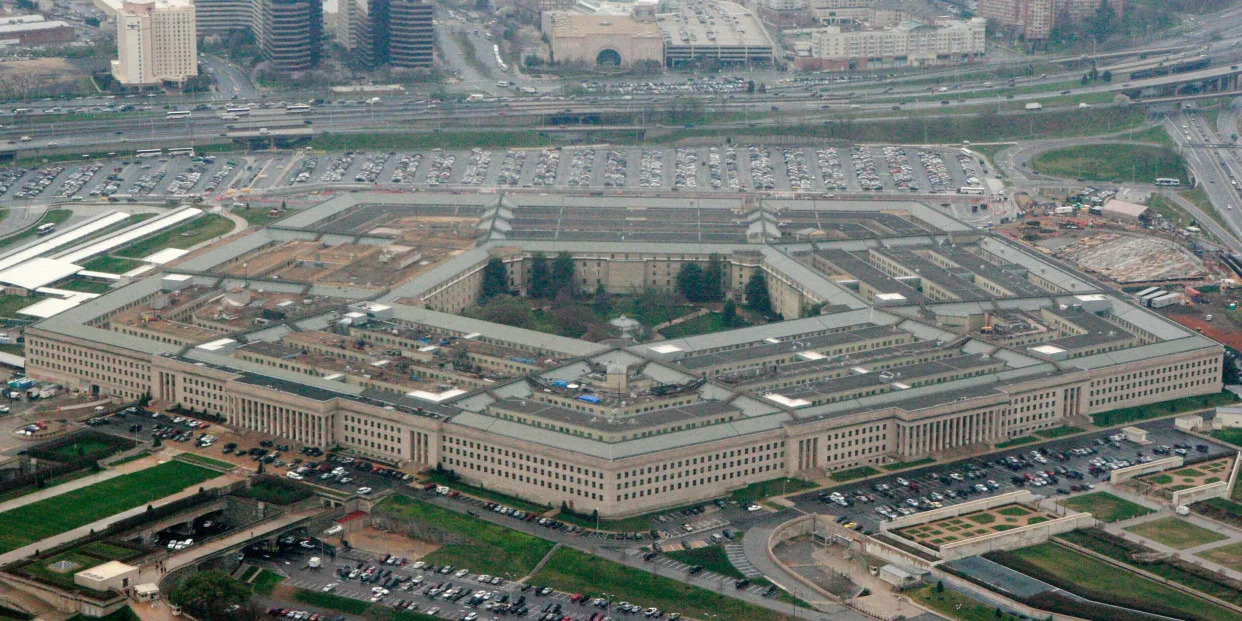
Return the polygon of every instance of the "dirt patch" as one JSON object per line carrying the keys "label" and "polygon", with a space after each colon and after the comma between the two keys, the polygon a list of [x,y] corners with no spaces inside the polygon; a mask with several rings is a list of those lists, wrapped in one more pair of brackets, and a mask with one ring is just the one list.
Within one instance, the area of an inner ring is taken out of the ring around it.
{"label": "dirt patch", "polygon": [[438,549],[440,545],[413,539],[400,535],[382,531],[368,527],[347,536],[352,547],[381,556],[387,554],[412,560],[416,560]]}
{"label": "dirt patch", "polygon": [[85,59],[42,58],[36,59],[0,62],[0,96],[8,97],[15,96],[40,95],[44,96],[67,93],[76,93],[82,90],[82,81],[90,76],[92,70],[99,70],[107,64]]}
{"label": "dirt patch", "polygon": [[1228,323],[1220,324],[1209,323],[1200,318],[1179,314],[1169,314],[1168,318],[1173,320],[1186,327],[1198,331],[1214,340],[1237,349],[1242,349],[1242,331],[1235,331]]}

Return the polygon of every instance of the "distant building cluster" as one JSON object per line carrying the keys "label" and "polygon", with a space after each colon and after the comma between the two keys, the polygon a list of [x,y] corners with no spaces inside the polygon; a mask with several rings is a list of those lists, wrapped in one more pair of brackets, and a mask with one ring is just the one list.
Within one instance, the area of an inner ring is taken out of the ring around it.
{"label": "distant building cluster", "polygon": [[338,43],[351,52],[364,64],[371,67],[387,64],[403,68],[432,67],[434,40],[433,19],[434,7],[419,0],[339,0],[335,36]]}
{"label": "distant building cluster", "polygon": [[839,71],[847,71],[887,68],[923,67],[971,61],[984,56],[986,48],[986,19],[975,18],[968,20],[950,20],[925,22],[909,20],[891,27],[874,29],[850,29],[838,25],[823,27],[812,34],[810,59],[799,59],[798,67]]}
{"label": "distant building cluster", "polygon": [[[1021,28],[1023,37],[1028,40],[1043,40],[1049,38],[1053,29],[1062,22],[1072,25],[1081,23],[1089,16],[1095,13],[1100,6],[1100,0],[978,0],[979,16],[1006,26],[1015,26]],[[1125,0],[1108,0],[1109,4],[1117,15],[1123,14]]]}
{"label": "distant building cluster", "polygon": [[75,37],[74,29],[71,25],[63,21],[50,21],[38,14],[0,18],[0,46],[31,46],[71,42]]}

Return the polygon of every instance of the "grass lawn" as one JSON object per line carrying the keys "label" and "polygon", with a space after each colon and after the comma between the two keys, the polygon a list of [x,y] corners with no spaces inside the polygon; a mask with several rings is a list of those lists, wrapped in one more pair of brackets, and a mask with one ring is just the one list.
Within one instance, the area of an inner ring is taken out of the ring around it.
{"label": "grass lawn", "polygon": [[969,149],[984,156],[987,161],[994,164],[994,159],[997,153],[1007,148],[1011,147],[1015,143],[997,143],[995,144],[982,144],[978,145],[972,144]]}
{"label": "grass lawn", "polygon": [[130,474],[103,481],[0,513],[0,553],[7,552],[43,539],[170,495],[218,476],[218,472],[181,462],[173,461]]}
{"label": "grass lawn", "polygon": [[0,317],[9,317],[30,319],[32,317],[18,315],[17,311],[40,301],[40,297],[31,297],[8,294],[2,294],[0,297]]}
{"label": "grass lawn", "polygon": [[1151,183],[1158,177],[1178,178],[1184,184],[1189,184],[1184,161],[1176,152],[1164,146],[1132,145],[1128,144],[1107,144],[1103,145],[1081,145],[1052,150],[1041,154],[1031,160],[1031,166],[1038,173],[1073,179],[1079,178],[1096,181],[1133,182]]}
{"label": "grass lawn", "polygon": [[1121,571],[1114,566],[1050,542],[990,556],[995,560],[1084,597],[1105,603],[1140,608],[1178,618],[1209,620],[1237,618],[1237,614],[1230,610],[1127,571]]}
{"label": "grass lawn", "polygon": [[1105,522],[1121,521],[1154,512],[1147,508],[1116,496],[1107,492],[1093,492],[1060,501],[1062,505],[1080,512],[1088,512],[1092,514],[1098,519]]}
{"label": "grass lawn", "polygon": [[1120,135],[1119,138],[1139,142],[1147,142],[1170,146],[1176,145],[1162,124],[1158,124],[1146,129]]}
{"label": "grass lawn", "polygon": [[1051,439],[1086,431],[1082,428],[1073,426],[1060,426],[1048,430],[1036,431],[1034,434],[1045,438]]}
{"label": "grass lawn", "polygon": [[186,452],[177,455],[175,458],[176,459],[204,466],[224,470],[231,470],[236,467],[235,465],[224,461],[214,459],[193,453]]}
{"label": "grass lawn", "polygon": [[712,333],[743,327],[748,324],[740,320],[736,326],[725,325],[722,314],[713,312],[660,330],[660,334],[669,339],[683,338],[688,336]]}
{"label": "grass lawn", "polygon": [[[88,466],[81,469],[65,473],[46,481],[44,487],[46,489],[94,474]],[[33,492],[39,490],[34,483],[23,487],[8,490],[0,494],[0,502],[7,501]]]}
{"label": "grass lawn", "polygon": [[1177,399],[1141,406],[1112,410],[1092,415],[1092,423],[1098,426],[1109,426],[1172,415],[1192,411],[1201,410],[1234,403],[1238,401],[1238,397],[1232,392],[1222,391],[1222,392]]}
{"label": "grass lawn", "polygon": [[263,568],[251,583],[253,591],[259,595],[269,595],[279,583],[285,580],[285,577],[275,572]]}
{"label": "grass lawn", "polygon": [[137,268],[143,265],[143,263],[135,259],[102,255],[82,265],[85,270],[117,274],[121,274]]}
{"label": "grass lawn", "polygon": [[701,565],[707,570],[726,576],[739,579],[744,577],[742,573],[735,568],[728,559],[723,547],[712,545],[706,547],[676,551],[672,551],[664,553],[666,557],[691,565]]}
{"label": "grass lawn", "polygon": [[111,290],[110,283],[74,277],[53,285],[53,288],[89,293],[100,294],[106,293]]}
{"label": "grass lawn", "polygon": [[755,483],[731,493],[731,498],[740,504],[749,504],[762,499],[778,495],[782,495],[816,487],[814,483],[800,479],[792,478],[779,478]]}
{"label": "grass lawn", "polygon": [[1000,449],[1007,448],[1040,441],[1040,438],[1033,436],[1020,436],[1022,437],[1013,438],[996,444],[995,448]]}
{"label": "grass lawn", "polygon": [[253,577],[259,573],[263,569],[257,566],[249,566],[238,579],[243,582],[249,583]]}
{"label": "grass lawn", "polygon": [[127,257],[142,258],[162,249],[169,248],[187,249],[194,245],[225,234],[233,229],[233,222],[226,217],[215,214],[208,214],[194,219],[158,234],[151,236],[119,249],[116,253]]}
{"label": "grass lawn", "polygon": [[287,479],[269,475],[255,478],[249,488],[236,492],[240,495],[272,504],[283,506],[308,498],[313,494],[310,488]]}
{"label": "grass lawn", "polygon": [[1211,432],[1211,436],[1216,439],[1236,445],[1242,446],[1242,428],[1229,428]]}
{"label": "grass lawn", "polygon": [[476,519],[427,503],[401,496],[392,496],[376,506],[376,511],[430,526],[462,538],[465,542],[446,545],[424,558],[427,562],[440,565],[449,564],[478,573],[488,573],[514,579],[528,574],[553,546],[552,542],[488,522]]}
{"label": "grass lawn", "polygon": [[949,618],[964,621],[993,621],[1016,618],[1009,615],[1005,615],[1001,617],[996,616],[996,609],[987,606],[962,594],[947,588],[941,592],[937,592],[934,585],[927,585],[906,592],[913,600]]}
{"label": "grass lawn", "polygon": [[62,461],[69,461],[83,456],[99,454],[100,458],[118,452],[121,448],[97,439],[88,437],[82,440],[73,442],[53,449],[50,453]]}
{"label": "grass lawn", "polygon": [[68,209],[53,209],[46,212],[42,218],[36,223],[19,233],[11,236],[0,239],[0,248],[26,241],[37,235],[36,229],[40,225],[50,223],[59,225],[68,220],[72,215],[72,211]]}
{"label": "grass lawn", "polygon": [[724,595],[632,568],[569,548],[560,548],[533,578],[531,582],[548,585],[565,592],[590,594],[609,593],[617,600],[626,600],[645,607],[656,607],[662,610],[679,612],[684,615],[700,619],[711,618],[723,621],[775,621],[788,619],[786,615],[750,604]]}
{"label": "grass lawn", "polygon": [[1170,517],[1135,525],[1125,530],[1178,549],[1184,549],[1226,539],[1224,535],[1177,518]]}
{"label": "grass lawn", "polygon": [[1235,543],[1200,552],[1196,555],[1200,557],[1237,571],[1242,571],[1242,543]]}
{"label": "grass lawn", "polygon": [[935,462],[935,458],[928,457],[922,459],[906,462],[902,462],[881,466],[886,471],[896,471],[927,465]]}
{"label": "grass lawn", "polygon": [[837,482],[846,482],[874,475],[881,472],[869,466],[862,466],[855,468],[833,472],[829,476],[830,479]]}

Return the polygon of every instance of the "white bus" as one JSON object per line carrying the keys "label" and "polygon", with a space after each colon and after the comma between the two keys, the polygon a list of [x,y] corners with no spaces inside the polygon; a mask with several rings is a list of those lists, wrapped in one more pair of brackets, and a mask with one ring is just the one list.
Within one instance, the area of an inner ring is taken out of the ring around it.
{"label": "white bus", "polygon": [[170,156],[186,155],[192,157],[195,155],[194,149],[190,147],[183,148],[169,148],[166,153]]}
{"label": "white bus", "polygon": [[166,119],[181,119],[188,118],[192,115],[190,111],[168,111],[166,115]]}
{"label": "white bus", "polygon": [[239,117],[249,116],[251,111],[250,107],[246,106],[231,106],[226,108],[225,112]]}
{"label": "white bus", "polygon": [[46,223],[37,227],[36,231],[38,235],[45,235],[55,231],[56,223]]}
{"label": "white bus", "polygon": [[302,114],[309,113],[311,109],[309,105],[303,104],[290,104],[285,107],[287,113],[296,114]]}
{"label": "white bus", "polygon": [[1180,180],[1175,178],[1157,178],[1155,181],[1155,185],[1160,186],[1167,186],[1176,187],[1180,186]]}
{"label": "white bus", "polygon": [[959,188],[958,192],[959,194],[982,195],[984,194],[984,190],[982,187],[974,186],[964,186]]}
{"label": "white bus", "polygon": [[143,149],[141,150],[137,150],[135,154],[137,158],[146,158],[157,157],[162,154],[162,149]]}

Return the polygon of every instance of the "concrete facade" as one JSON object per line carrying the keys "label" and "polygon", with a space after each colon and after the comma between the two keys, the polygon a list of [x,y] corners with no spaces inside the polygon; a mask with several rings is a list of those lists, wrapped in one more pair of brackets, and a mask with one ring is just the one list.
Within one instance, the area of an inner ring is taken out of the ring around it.
{"label": "concrete facade", "polygon": [[179,1],[159,0],[139,2],[125,1],[117,17],[118,60],[112,62],[112,76],[125,86],[143,86],[169,82],[181,83],[198,74],[197,59],[196,14],[194,5]]}
{"label": "concrete facade", "polygon": [[663,39],[659,29],[653,23],[639,21],[631,17],[583,15],[562,12],[547,12],[542,15],[543,30],[551,42],[552,60],[558,62],[583,63],[589,65],[606,65],[615,63],[622,67],[645,61],[663,63]]}
{"label": "concrete facade", "polygon": [[831,26],[815,31],[812,36],[811,57],[825,69],[836,70],[857,70],[886,67],[920,67],[974,61],[986,53],[986,19],[975,18],[970,20],[921,23],[909,21],[894,27],[875,30],[847,30],[840,26]]}

